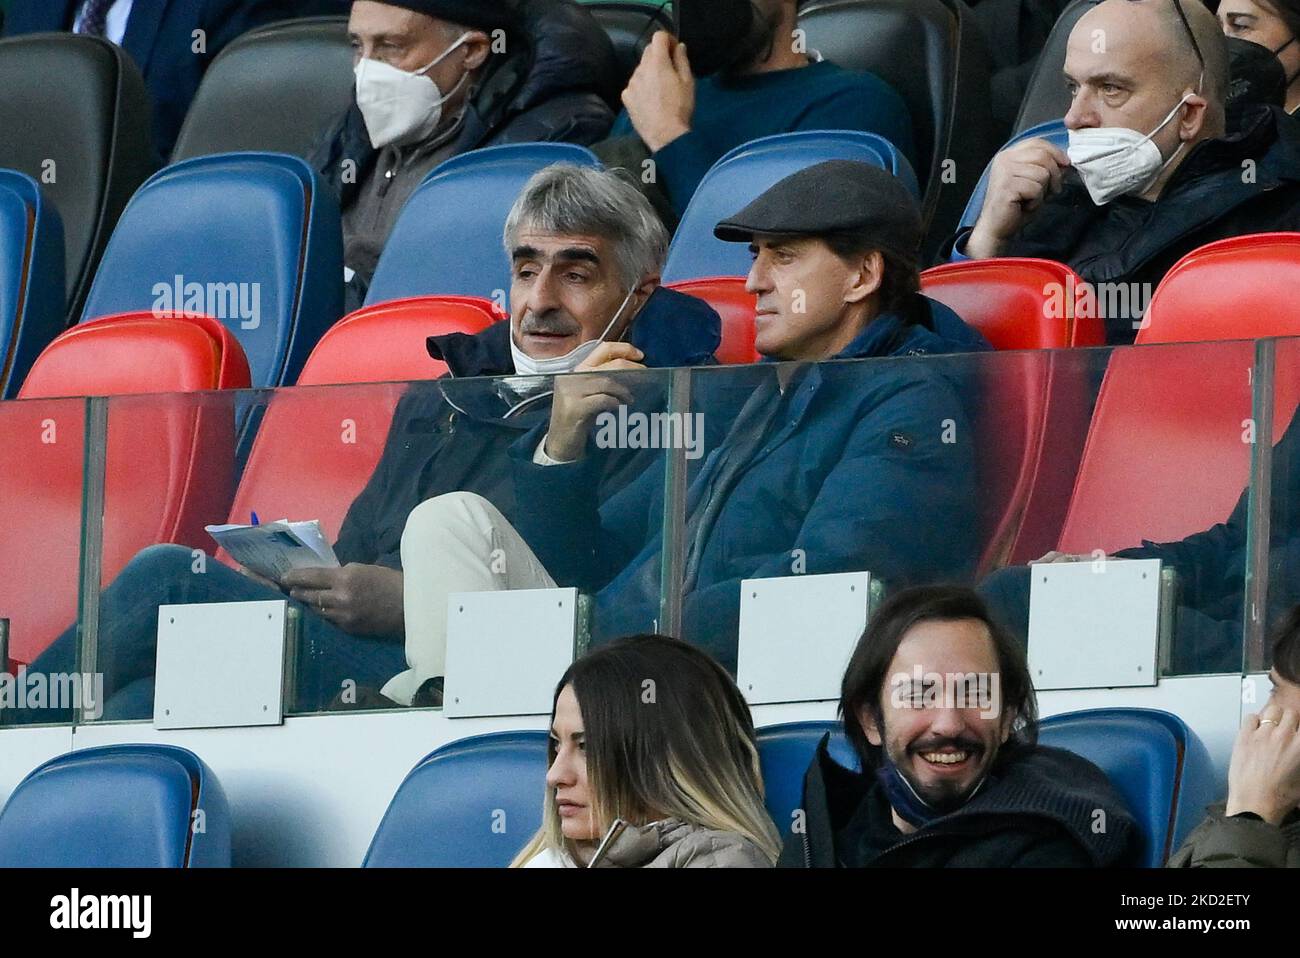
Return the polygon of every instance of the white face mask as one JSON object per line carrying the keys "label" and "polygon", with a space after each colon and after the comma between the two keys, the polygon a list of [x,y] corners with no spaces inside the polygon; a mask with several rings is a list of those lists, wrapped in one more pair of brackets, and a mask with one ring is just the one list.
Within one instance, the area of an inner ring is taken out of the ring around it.
{"label": "white face mask", "polygon": [[444,95],[435,82],[424,75],[463,44],[470,34],[462,36],[436,59],[420,70],[407,72],[380,61],[364,58],[359,61],[354,71],[357,104],[363,116],[372,145],[377,149],[393,143],[399,144],[417,142],[429,136],[441,121],[445,102],[465,81],[469,74],[463,75],[451,92]]}
{"label": "white face mask", "polygon": [[603,332],[595,339],[584,342],[563,356],[558,357],[537,359],[529,356],[516,344],[512,330],[510,344],[516,372],[521,375],[530,376],[548,376],[572,372],[595,351],[614,327],[638,288],[633,286]]}
{"label": "white face mask", "polygon": [[1115,127],[1069,130],[1068,154],[1072,165],[1078,172],[1094,203],[1102,206],[1123,195],[1144,193],[1151,186],[1162,172],[1178,155],[1186,144],[1182,142],[1166,161],[1162,156],[1159,148],[1151,138],[1166,126],[1192,94],[1186,94],[1161,123],[1145,136],[1131,129]]}

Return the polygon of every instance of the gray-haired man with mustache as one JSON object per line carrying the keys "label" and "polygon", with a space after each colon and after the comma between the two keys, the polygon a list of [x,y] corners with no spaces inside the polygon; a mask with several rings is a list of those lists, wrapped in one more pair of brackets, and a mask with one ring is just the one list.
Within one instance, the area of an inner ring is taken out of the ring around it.
{"label": "gray-haired man with mustache", "polygon": [[[428,352],[449,365],[450,381],[413,385],[395,413],[381,461],[346,516],[334,548],[340,567],[292,570],[278,584],[241,575],[214,561],[196,575],[189,546],[155,546],[137,555],[103,596],[99,642],[109,720],[151,717],[158,605],[291,598],[303,616],[297,708],[308,711],[326,707],[346,688],[379,688],[398,705],[435,704],[441,695],[427,668],[416,672],[407,635],[444,612],[423,588],[404,589],[404,581],[423,581],[448,557],[402,541],[408,517],[423,501],[452,492],[474,492],[511,518],[518,512],[509,447],[551,414],[548,374],[584,370],[710,365],[720,339],[721,319],[705,302],[660,287],[660,273],[669,237],[644,197],[617,172],[557,164],[536,175],[524,188],[508,221],[505,240],[512,268],[511,316],[474,335],[457,333],[429,338]],[[72,672],[76,648],[75,624],[32,665],[30,672]],[[620,480],[638,473],[639,450],[614,450],[599,494],[611,494]],[[10,713],[6,722],[40,722],[64,720],[48,711]],[[472,377],[499,377],[494,381],[454,382]]]}

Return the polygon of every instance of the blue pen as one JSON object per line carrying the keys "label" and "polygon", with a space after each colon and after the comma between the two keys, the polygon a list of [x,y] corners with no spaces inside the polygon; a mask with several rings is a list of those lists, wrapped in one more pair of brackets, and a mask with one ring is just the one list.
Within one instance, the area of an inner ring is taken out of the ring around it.
{"label": "blue pen", "polygon": [[252,526],[257,526],[260,524],[259,519],[257,514],[254,510],[251,514],[251,522]]}

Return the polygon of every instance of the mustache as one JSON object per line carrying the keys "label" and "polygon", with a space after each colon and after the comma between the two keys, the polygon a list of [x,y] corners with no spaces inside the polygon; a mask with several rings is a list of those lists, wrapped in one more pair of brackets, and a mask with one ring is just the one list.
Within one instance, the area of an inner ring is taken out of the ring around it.
{"label": "mustache", "polygon": [[966,751],[975,756],[982,755],[985,750],[983,745],[979,740],[969,736],[959,736],[954,738],[948,737],[941,738],[937,737],[926,738],[910,744],[907,748],[907,752],[914,755],[924,752],[936,751],[945,748],[951,748]]}
{"label": "mustache", "polygon": [[574,335],[581,331],[581,327],[569,317],[558,314],[535,314],[530,312],[525,314],[520,323],[520,333],[525,334],[535,334],[565,336]]}

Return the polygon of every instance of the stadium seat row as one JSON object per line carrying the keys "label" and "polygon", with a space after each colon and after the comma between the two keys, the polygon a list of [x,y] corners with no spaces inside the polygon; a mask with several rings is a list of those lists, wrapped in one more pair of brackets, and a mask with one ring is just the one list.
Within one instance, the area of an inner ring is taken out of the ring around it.
{"label": "stadium seat row", "polygon": [[[232,811],[216,774],[197,756],[183,748],[165,745],[115,745],[75,751],[40,765],[21,782],[0,813],[0,867],[221,867],[231,865]],[[513,731],[476,736],[444,745],[420,761],[401,784],[378,828],[363,863],[367,867],[504,867],[540,825],[548,736],[544,731]],[[1215,777],[1204,743],[1181,719],[1167,712],[1141,709],[1100,709],[1052,716],[1039,724],[1039,743],[1071,750],[1094,762],[1108,775],[1139,824],[1144,866],[1160,867],[1218,795]],[[759,729],[758,737],[768,812],[783,834],[789,834],[801,801],[804,773],[821,739],[830,733],[832,756],[849,768],[857,763],[836,722],[802,722]],[[503,812],[510,827],[504,831],[489,826]]]}
{"label": "stadium seat row", "polygon": [[[254,388],[294,384],[311,349],[341,314],[341,255],[337,209],[304,161],[279,154],[222,154],[179,163],[155,176],[139,190],[120,219],[79,320],[141,310],[211,313],[232,328],[250,360]],[[524,144],[478,150],[453,159],[434,170],[405,205],[369,290],[368,305],[429,294],[489,297],[502,306],[509,284],[509,263],[501,248],[501,230],[514,197],[533,173],[555,161],[597,165],[590,150],[565,144]],[[743,247],[715,240],[712,225],[793,171],[828,158],[852,158],[878,165],[915,184],[907,162],[887,141],[873,135],[841,131],[814,131],[770,137],[742,146],[719,161],[702,183],[677,232],[664,273],[670,285],[747,273],[749,260]],[[33,181],[8,170],[0,180],[0,242],[0,340],[7,352],[0,397],[14,396],[30,363],[60,328],[58,218]],[[1083,292],[1083,285],[1063,267],[1022,265],[1011,280],[1007,264],[940,268],[927,272],[927,288],[984,331],[999,349],[1102,345],[1102,322],[1069,296],[1069,316],[1053,315],[1040,308],[1050,283]],[[1275,236],[1228,247],[1245,261],[1295,267],[1284,238]],[[712,283],[690,288],[717,291],[737,337],[746,335],[735,295]],[[1263,297],[1267,308],[1272,290],[1233,280],[1213,288],[1236,297]],[[723,346],[723,359],[744,362],[755,355],[742,342],[729,340]],[[1175,333],[1165,318],[1161,341],[1197,339],[1191,327]],[[1014,301],[983,299],[991,285],[998,287],[1015,286]],[[1180,268],[1204,277],[1203,257],[1194,253]],[[1039,269],[1045,281],[1035,294],[1027,269]],[[1172,294],[1162,289],[1153,306],[1158,313]],[[1196,279],[1179,279],[1178,287],[1199,289]],[[983,194],[978,190],[970,205],[977,212]],[[1242,329],[1242,337],[1264,334]]]}
{"label": "stadium seat row", "polygon": [[[1195,339],[1240,341],[1162,350],[1123,350],[1112,357],[1091,416],[1093,364],[1064,353],[1024,352],[970,360],[984,394],[975,422],[984,495],[982,572],[1036,558],[1052,548],[1080,554],[1182,538],[1225,519],[1249,476],[1237,435],[1253,410],[1241,374],[1254,363],[1254,343],[1239,337],[1300,334],[1288,310],[1269,307],[1268,297],[1286,295],[1276,276],[1300,269],[1300,236],[1269,234],[1214,243],[1177,264],[1155,295],[1138,343],[1176,343],[1188,329]],[[109,409],[102,581],[106,586],[139,550],[162,541],[207,548],[203,525],[222,518],[243,523],[255,508],[265,514],[310,514],[335,531],[379,461],[381,442],[337,443],[343,420],[367,437],[384,437],[406,382],[431,379],[444,371],[422,348],[428,334],[479,331],[500,317],[491,301],[469,297],[418,297],[365,307],[325,332],[296,378],[299,384],[390,383],[360,390],[280,390],[267,404],[241,476],[235,472],[240,427],[251,417],[231,401],[198,401],[178,393],[249,387],[249,369],[232,329],[208,318],[170,319],[135,313],[84,324],[66,333],[41,355],[19,396],[28,400],[87,393],[110,396],[159,391],[174,395],[112,402]],[[81,443],[44,444],[39,424],[52,410],[37,402],[7,408],[0,434],[16,465],[0,476],[0,511],[13,534],[0,543],[0,570],[22,600],[11,607],[14,660],[30,663],[76,616],[79,548],[42,550],[37,562],[26,547],[41,530],[78,528],[83,503]],[[1095,318],[1068,310],[1053,320],[1043,314],[1043,289],[1052,284],[1068,290],[1079,281],[1064,267],[1044,260],[954,263],[925,273],[923,289],[962,312],[999,347],[1087,345],[1101,339]],[[680,284],[680,289],[711,301],[724,317],[724,359],[753,360],[753,300],[737,277]],[[1274,439],[1281,437],[1300,399],[1294,377],[1282,377],[1275,399]],[[1222,309],[1226,288],[1245,277],[1254,307]],[[79,437],[84,409],[78,404],[63,426]]]}
{"label": "stadium seat row", "polygon": [[[810,49],[847,68],[871,71],[897,89],[912,116],[926,224],[931,224],[932,247],[951,231],[979,172],[999,140],[987,95],[991,70],[987,52],[964,4],[952,0],[810,0],[800,11],[802,38]],[[85,277],[84,261],[71,252],[96,254],[92,233],[110,229],[123,200],[143,179],[151,156],[147,138],[148,103],[137,67],[109,43],[85,35],[50,35],[9,38],[0,57],[0,85],[12,93],[0,109],[5,128],[24,130],[30,146],[19,163],[0,148],[0,164],[38,175],[46,158],[101,175],[83,182],[61,180],[54,198],[77,238],[69,238],[70,264],[76,258],[77,284]],[[216,153],[255,149],[305,155],[351,102],[351,53],[345,16],[289,20],[255,29],[227,46],[211,65],[192,104],[171,159],[175,161]],[[629,76],[654,27],[671,28],[671,20],[660,8],[629,2],[597,2],[586,4],[610,36],[625,74]],[[111,129],[117,156],[96,149],[105,144],[103,128]],[[88,145],[85,165],[72,154],[78,141]],[[89,198],[102,196],[110,202],[98,210]],[[80,295],[69,306],[79,316]],[[941,175],[950,161],[955,175]]]}

